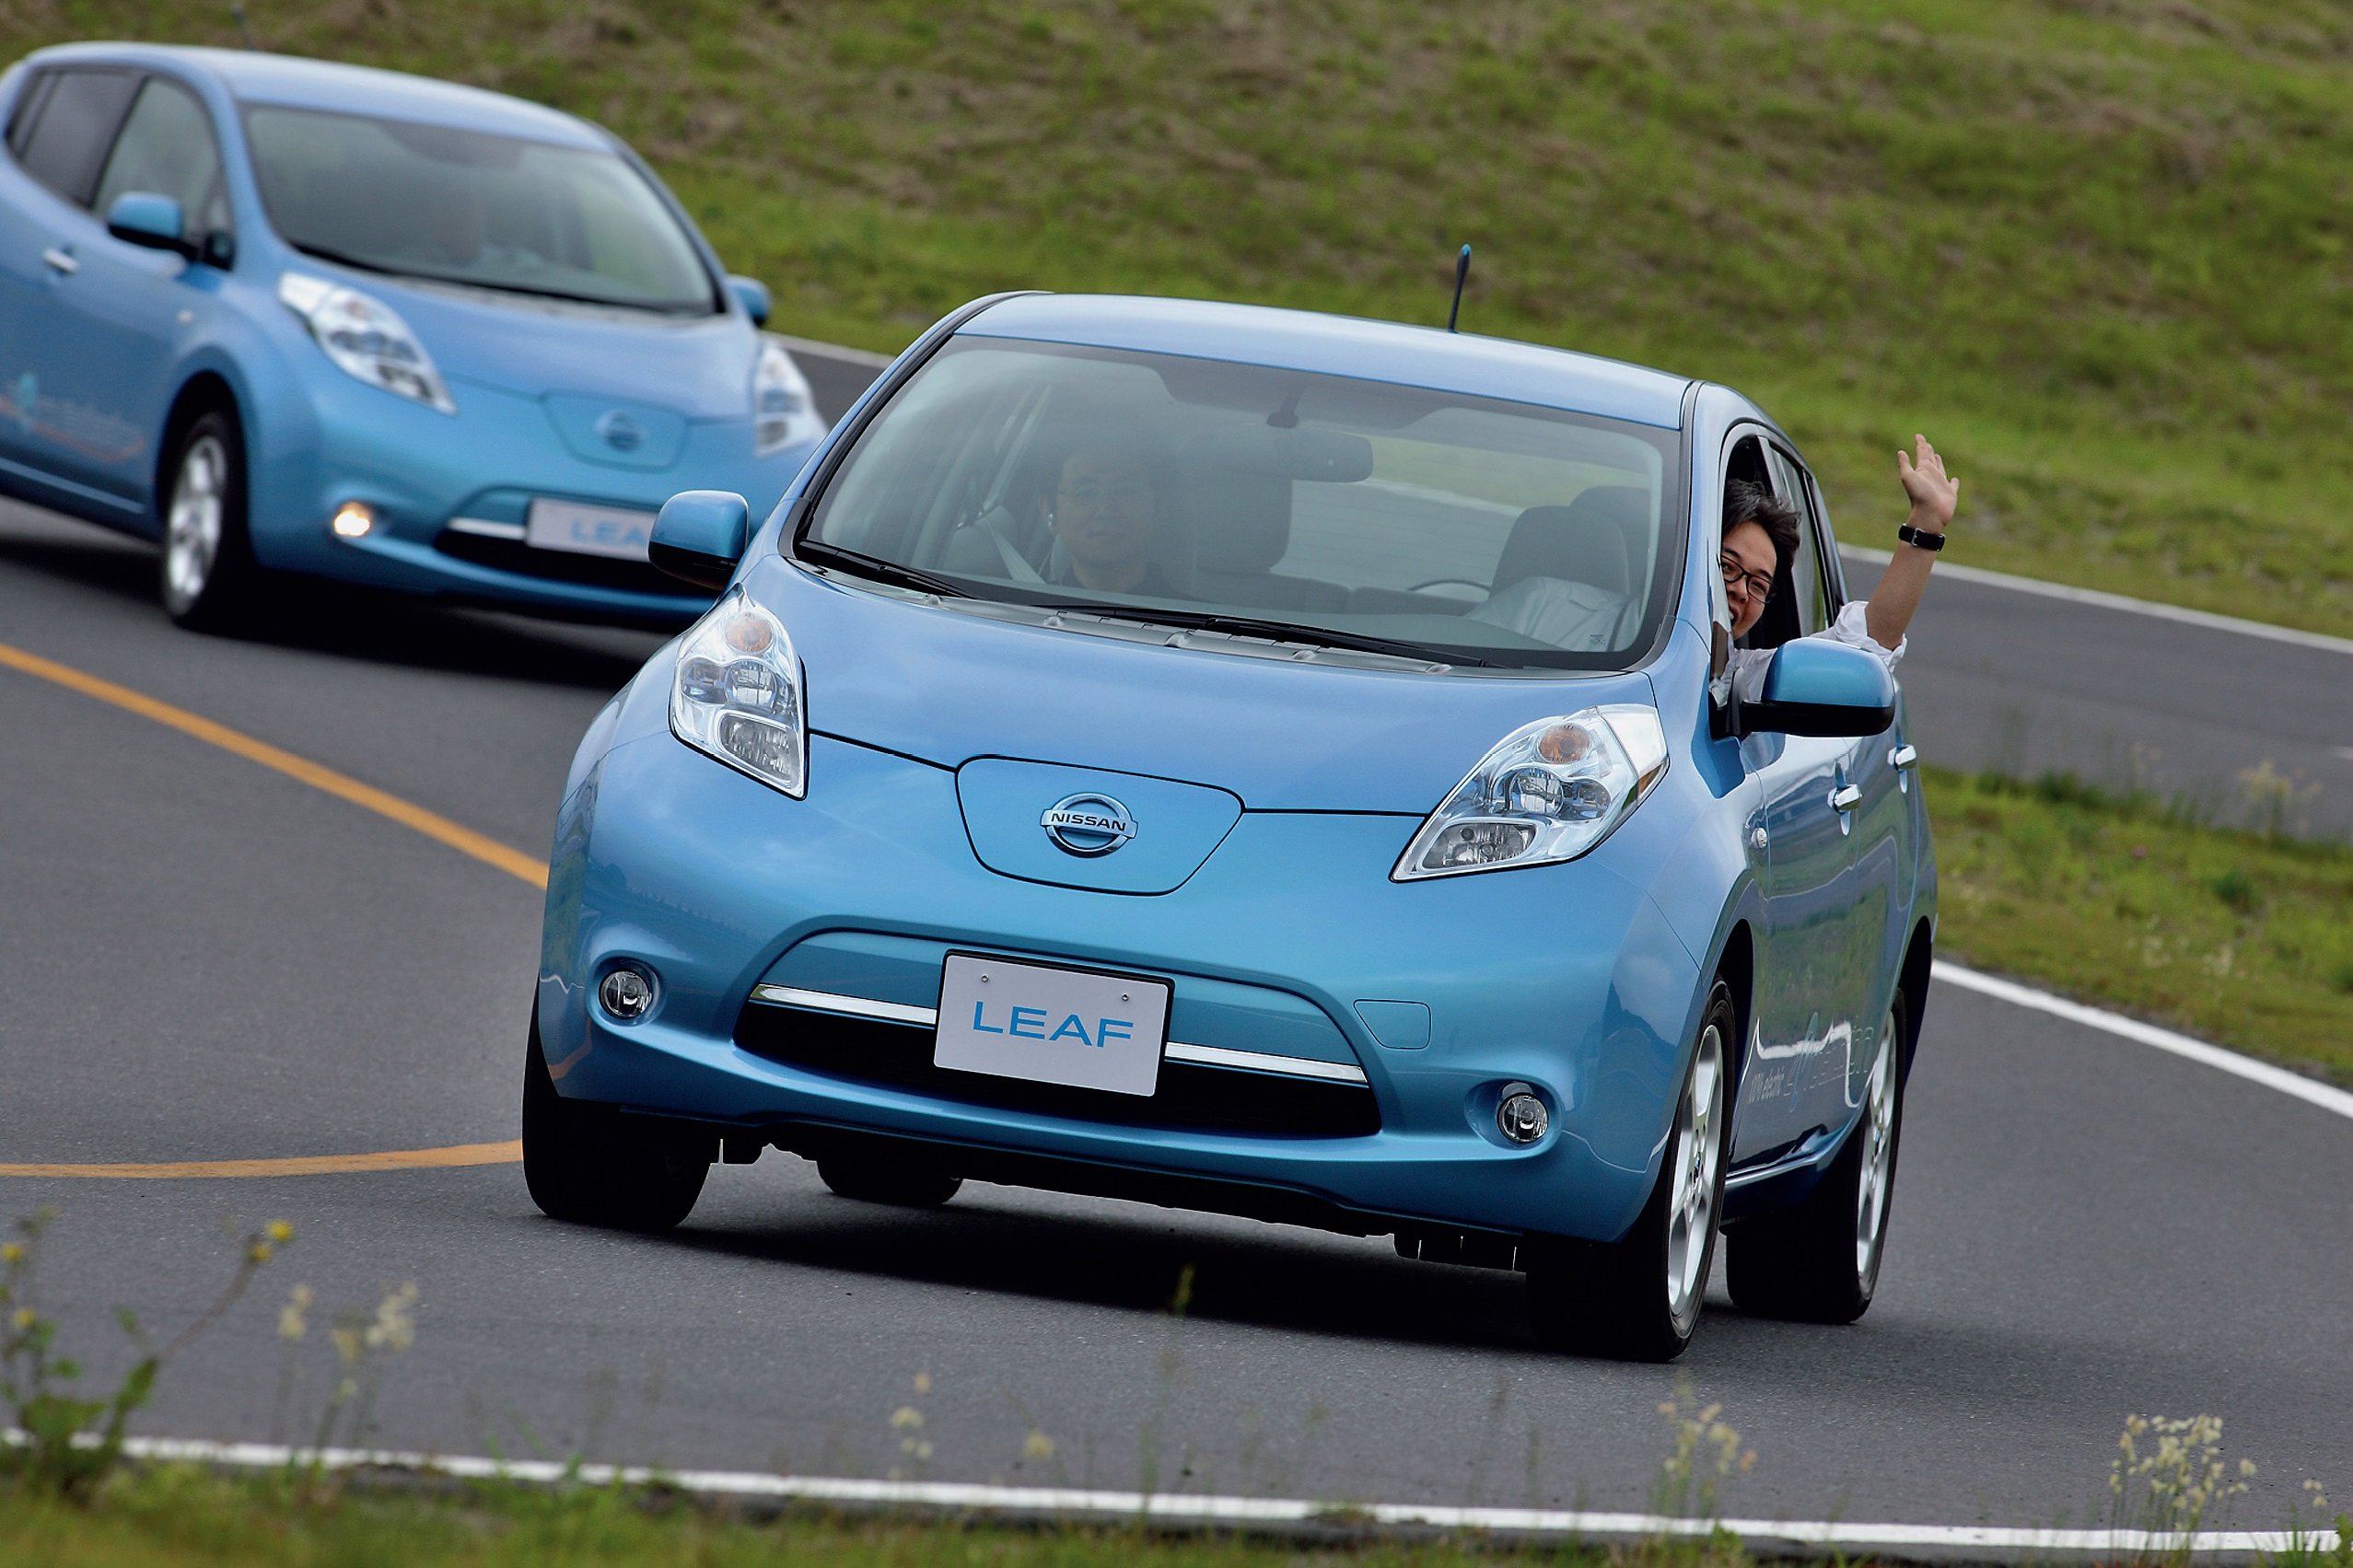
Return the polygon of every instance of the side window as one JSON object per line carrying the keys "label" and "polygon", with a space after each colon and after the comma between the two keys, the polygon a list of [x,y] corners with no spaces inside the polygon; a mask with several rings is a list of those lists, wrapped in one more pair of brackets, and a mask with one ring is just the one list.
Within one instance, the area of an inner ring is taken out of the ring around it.
{"label": "side window", "polygon": [[202,236],[227,226],[220,160],[208,116],[199,101],[184,88],[152,76],[144,85],[106,163],[91,206],[103,215],[124,192],[140,192],[169,197],[181,204],[188,235]]}
{"label": "side window", "polygon": [[33,75],[18,97],[7,127],[6,146],[10,157],[20,158],[30,137],[31,130],[50,88],[55,81],[54,72],[44,72]]}
{"label": "side window", "polygon": [[1819,528],[1803,470],[1781,448],[1767,445],[1767,461],[1776,495],[1796,509],[1803,521],[1799,552],[1788,572],[1800,636],[1825,631],[1835,610],[1823,577]]}
{"label": "side window", "polygon": [[29,174],[63,198],[87,207],[98,175],[141,79],[134,74],[118,71],[78,70],[59,72],[26,131],[18,160]]}

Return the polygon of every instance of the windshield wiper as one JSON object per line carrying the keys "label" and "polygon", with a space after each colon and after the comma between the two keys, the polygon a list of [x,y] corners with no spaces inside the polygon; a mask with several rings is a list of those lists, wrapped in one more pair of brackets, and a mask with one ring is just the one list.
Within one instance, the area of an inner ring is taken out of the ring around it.
{"label": "windshield wiper", "polygon": [[1210,631],[1281,642],[1404,657],[1426,663],[1490,667],[1492,662],[1470,655],[1441,651],[1408,642],[1277,621],[1215,612],[1075,602],[1045,605],[1039,607],[1067,612],[1080,612],[1150,624],[1163,624],[1184,629]]}
{"label": "windshield wiper", "polygon": [[802,540],[796,548],[800,556],[840,566],[856,574],[895,586],[946,598],[970,598],[970,592],[948,577],[938,575],[881,558],[819,540]]}
{"label": "windshield wiper", "polygon": [[295,248],[310,257],[380,275],[450,285],[608,308],[635,309],[668,315],[709,314],[707,303],[635,301],[412,268],[403,268],[312,243],[297,243]]}
{"label": "windshield wiper", "polygon": [[387,275],[400,275],[383,263],[323,246],[297,241],[294,247],[307,256],[358,270]]}

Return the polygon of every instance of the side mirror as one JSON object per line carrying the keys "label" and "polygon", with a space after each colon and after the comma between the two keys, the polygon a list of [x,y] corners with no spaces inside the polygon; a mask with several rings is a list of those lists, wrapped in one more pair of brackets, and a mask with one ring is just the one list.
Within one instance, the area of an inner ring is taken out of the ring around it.
{"label": "side mirror", "polygon": [[168,250],[192,260],[199,249],[184,237],[184,214],[178,201],[149,192],[130,192],[119,196],[109,209],[106,221],[109,233],[117,239],[146,248]]}
{"label": "side mirror", "polygon": [[688,583],[716,591],[727,586],[750,540],[749,504],[737,494],[705,490],[684,492],[672,496],[659,510],[648,544],[648,559],[656,567]]}
{"label": "side mirror", "polygon": [[1788,642],[1775,652],[1757,699],[1739,705],[1741,734],[1773,733],[1811,737],[1856,738],[1883,733],[1894,721],[1895,690],[1893,678],[1878,657],[1863,650],[1812,637]]}
{"label": "side mirror", "polygon": [[729,274],[726,280],[729,288],[743,307],[755,327],[765,328],[771,316],[772,303],[770,292],[765,285],[755,279],[744,275]]}

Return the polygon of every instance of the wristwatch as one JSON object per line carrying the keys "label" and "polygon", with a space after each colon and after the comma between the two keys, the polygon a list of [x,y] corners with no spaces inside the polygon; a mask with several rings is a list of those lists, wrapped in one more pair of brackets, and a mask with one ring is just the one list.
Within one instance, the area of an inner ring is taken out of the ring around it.
{"label": "wristwatch", "polygon": [[1941,533],[1932,533],[1905,524],[1898,527],[1897,537],[1901,542],[1932,552],[1941,551],[1946,543],[1946,536]]}

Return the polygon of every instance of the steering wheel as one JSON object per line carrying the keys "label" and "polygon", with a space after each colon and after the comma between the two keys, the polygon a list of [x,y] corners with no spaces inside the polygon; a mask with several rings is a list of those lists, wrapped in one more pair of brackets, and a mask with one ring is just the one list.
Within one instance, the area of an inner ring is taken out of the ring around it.
{"label": "steering wheel", "polygon": [[1490,585],[1476,580],[1452,577],[1439,577],[1413,585],[1407,591],[1421,592],[1442,586],[1451,585],[1470,587],[1485,593],[1490,592]]}

